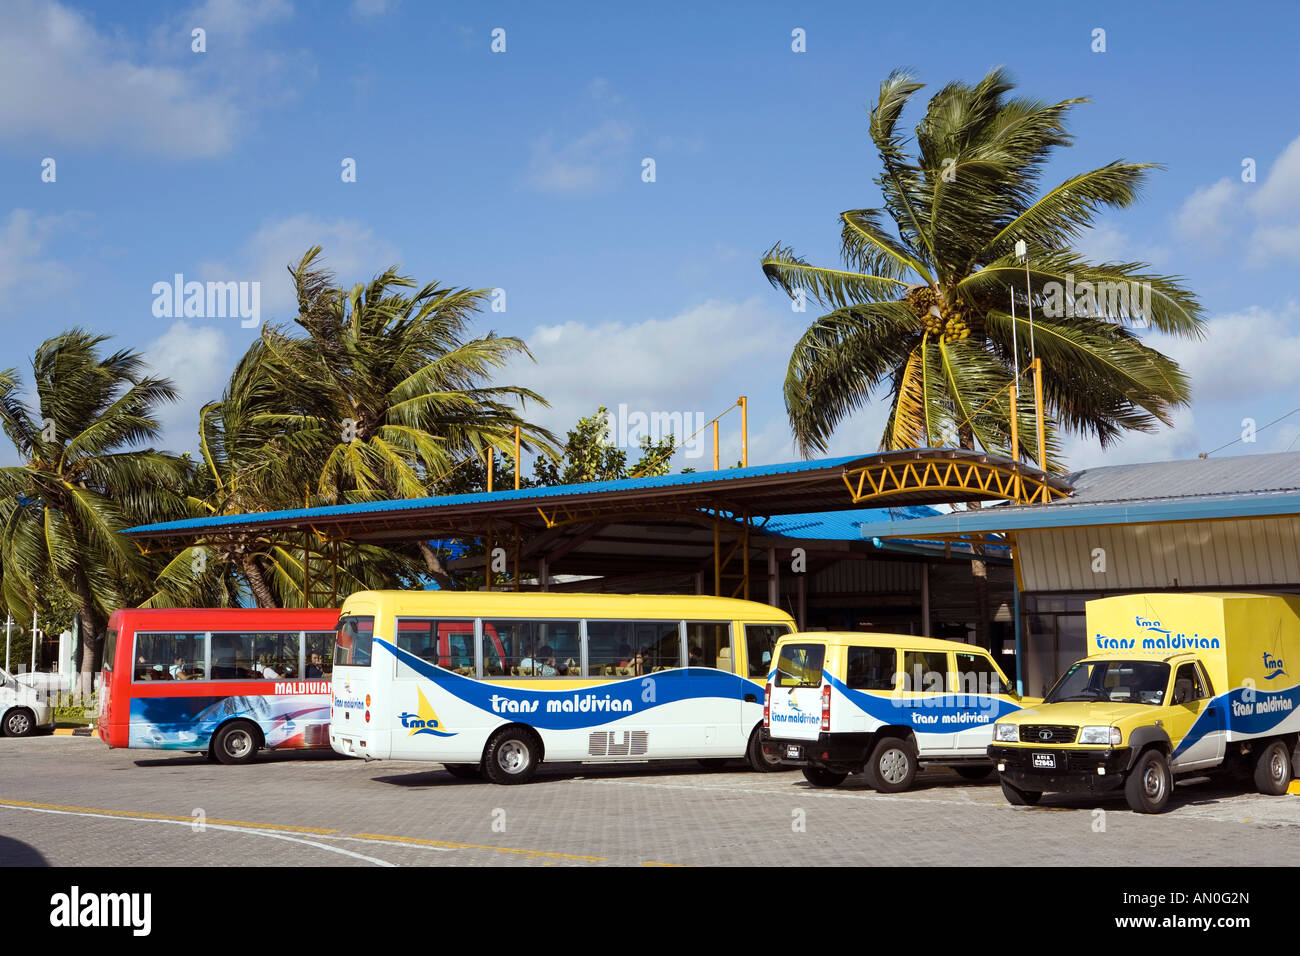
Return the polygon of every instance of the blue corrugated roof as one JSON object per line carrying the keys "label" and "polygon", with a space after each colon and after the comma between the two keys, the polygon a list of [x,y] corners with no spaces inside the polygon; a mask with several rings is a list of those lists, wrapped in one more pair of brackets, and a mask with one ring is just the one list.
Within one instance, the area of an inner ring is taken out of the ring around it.
{"label": "blue corrugated roof", "polygon": [[860,528],[865,524],[926,517],[941,514],[930,506],[907,506],[895,508],[875,508],[773,516],[762,527],[761,532],[785,537],[821,540],[856,540],[860,538]]}
{"label": "blue corrugated roof", "polygon": [[449,507],[455,505],[504,502],[596,493],[608,491],[624,491],[698,485],[748,478],[817,471],[842,467],[866,457],[861,454],[836,458],[755,466],[744,468],[564,485],[460,495],[405,499],[188,519],[139,526],[127,529],[126,534],[154,533],[216,528],[229,525],[247,523],[253,519],[262,522],[288,521],[305,518],[318,519],[359,514],[395,512],[425,508]]}

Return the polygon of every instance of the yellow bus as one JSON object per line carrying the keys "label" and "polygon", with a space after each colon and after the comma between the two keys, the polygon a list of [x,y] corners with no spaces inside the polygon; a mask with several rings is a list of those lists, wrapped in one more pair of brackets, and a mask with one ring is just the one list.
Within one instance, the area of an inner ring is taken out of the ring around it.
{"label": "yellow bus", "polygon": [[764,755],[759,738],[765,688],[777,639],[796,630],[792,618],[777,608],[749,601],[701,596],[585,594],[550,592],[365,591],[347,597],[337,625],[330,727],[330,745],[341,754],[368,758],[441,762],[456,777],[482,776],[501,785],[531,780],[542,761],[622,762],[690,758],[708,760],[743,758],[757,771],[781,769],[778,761]]}

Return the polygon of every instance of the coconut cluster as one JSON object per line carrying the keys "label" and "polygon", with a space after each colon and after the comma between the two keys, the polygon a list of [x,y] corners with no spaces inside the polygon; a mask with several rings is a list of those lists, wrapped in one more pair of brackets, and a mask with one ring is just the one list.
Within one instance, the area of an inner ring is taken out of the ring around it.
{"label": "coconut cluster", "polygon": [[910,309],[917,317],[924,332],[949,343],[966,339],[983,327],[982,317],[983,311],[978,307],[973,309],[963,304],[954,306],[947,303],[931,286],[918,286],[907,293],[905,299]]}

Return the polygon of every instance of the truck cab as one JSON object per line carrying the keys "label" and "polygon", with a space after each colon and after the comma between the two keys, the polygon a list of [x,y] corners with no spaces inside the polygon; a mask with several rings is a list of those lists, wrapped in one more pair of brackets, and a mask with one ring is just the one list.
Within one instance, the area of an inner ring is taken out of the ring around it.
{"label": "truck cab", "polygon": [[1300,656],[1300,597],[1285,595],[1215,593],[1211,594],[1138,594],[1099,599],[1086,605],[1090,655],[1069,667],[1040,704],[999,718],[987,753],[997,766],[1004,795],[1014,805],[1036,805],[1044,792],[1122,792],[1133,811],[1155,814],[1168,808],[1177,776],[1229,769],[1246,770],[1261,793],[1284,794],[1290,784],[1300,723],[1300,684],[1285,675],[1285,663]]}

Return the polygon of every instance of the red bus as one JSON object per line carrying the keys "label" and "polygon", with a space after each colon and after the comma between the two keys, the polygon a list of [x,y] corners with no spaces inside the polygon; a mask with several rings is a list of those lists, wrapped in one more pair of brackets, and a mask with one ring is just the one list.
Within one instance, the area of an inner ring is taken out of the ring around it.
{"label": "red bus", "polygon": [[98,733],[107,746],[206,753],[212,759],[229,765],[249,762],[260,748],[328,748],[333,650],[338,609],[229,609],[126,609],[115,611],[109,622],[101,676]]}

